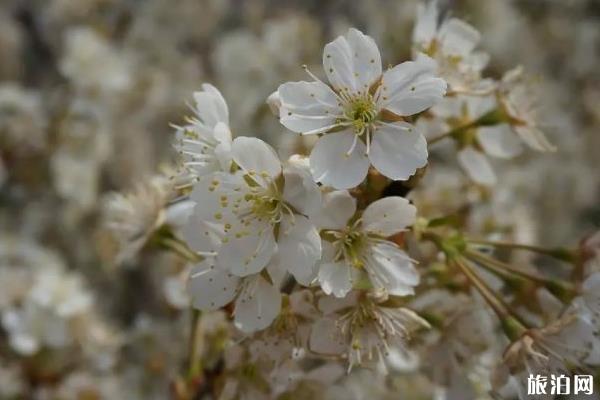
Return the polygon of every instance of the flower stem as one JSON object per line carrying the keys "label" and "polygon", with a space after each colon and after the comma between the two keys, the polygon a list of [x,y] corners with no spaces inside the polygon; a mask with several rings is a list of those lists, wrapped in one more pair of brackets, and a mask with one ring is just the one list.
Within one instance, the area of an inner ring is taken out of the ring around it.
{"label": "flower stem", "polygon": [[181,257],[186,260],[195,263],[202,261],[203,257],[193,251],[182,241],[176,238],[166,237],[159,237],[157,243],[162,247],[173,252]]}
{"label": "flower stem", "polygon": [[495,259],[476,251],[466,250],[466,256],[481,265],[500,269],[529,280],[547,287],[549,291],[561,299],[566,300],[572,298],[576,293],[574,287],[569,283],[559,280],[545,277],[532,273],[521,270],[501,261]]}
{"label": "flower stem", "polygon": [[500,248],[524,250],[541,254],[546,255],[565,262],[571,263],[576,259],[574,251],[564,248],[552,248],[550,249],[532,245],[499,241],[495,241],[472,239],[467,239],[468,244],[491,246],[491,247]]}
{"label": "flower stem", "polygon": [[503,300],[496,295],[493,291],[471,268],[462,257],[451,258],[452,263],[461,270],[461,272],[465,275],[494,311],[501,321],[504,331],[511,340],[514,340],[521,336],[527,329],[525,325],[513,314]]}
{"label": "flower stem", "polygon": [[196,309],[192,309],[190,332],[189,345],[189,354],[188,375],[188,379],[192,380],[196,378],[201,372],[201,364],[199,354],[200,342],[199,333],[200,335],[201,317],[201,311]]}

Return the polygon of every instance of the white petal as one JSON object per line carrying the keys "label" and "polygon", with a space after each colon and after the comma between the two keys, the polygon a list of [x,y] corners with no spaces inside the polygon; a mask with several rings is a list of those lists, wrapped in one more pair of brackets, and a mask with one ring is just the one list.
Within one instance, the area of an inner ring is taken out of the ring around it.
{"label": "white petal", "polygon": [[186,224],[189,219],[193,213],[195,208],[195,203],[190,200],[183,200],[167,206],[166,210],[165,221],[168,224],[176,227],[180,227]]}
{"label": "white petal", "polygon": [[317,262],[321,256],[321,239],[317,230],[308,219],[297,214],[292,221],[291,217],[283,219],[279,230],[278,243],[278,248],[280,261],[295,278],[300,283],[304,285],[309,285],[315,276],[315,267]]}
{"label": "white petal", "polygon": [[25,355],[32,355],[36,353],[40,348],[40,344],[38,339],[27,333],[17,333],[10,335],[10,341],[11,347],[20,354]]}
{"label": "white petal", "polygon": [[249,226],[248,230],[252,233],[241,237],[231,236],[227,242],[222,245],[217,256],[217,263],[220,267],[228,270],[235,275],[242,277],[260,272],[268,263],[273,255],[277,250],[277,246],[272,232],[269,228],[260,227],[254,228]]}
{"label": "white petal", "polygon": [[337,97],[330,87],[321,82],[290,82],[280,85],[278,90],[280,104],[279,111],[280,121],[284,126],[293,131],[299,133],[317,133],[326,131],[337,125],[336,118],[343,111],[339,108]]}
{"label": "white petal", "polygon": [[232,301],[235,295],[240,279],[225,270],[218,268],[208,261],[205,261],[193,267],[188,284],[188,290],[192,300],[192,305],[196,308],[207,311],[211,310],[215,310],[227,304]]}
{"label": "white petal", "polygon": [[481,39],[480,33],[472,26],[456,18],[451,18],[443,23],[440,29],[439,36],[444,53],[451,55],[465,56],[472,52]]}
{"label": "white petal", "polygon": [[600,272],[595,272],[590,275],[583,283],[583,291],[582,296],[587,306],[591,311],[597,315],[600,315]]}
{"label": "white petal", "polygon": [[358,84],[354,72],[353,59],[354,53],[347,39],[343,36],[339,36],[333,41],[329,43],[324,47],[323,56],[323,65],[330,83],[337,91],[345,90],[356,93]]}
{"label": "white petal", "polygon": [[543,131],[542,131],[536,127],[524,125],[525,126],[514,126],[515,131],[524,142],[531,148],[537,151],[544,152],[551,152],[556,151],[556,147],[549,141]]}
{"label": "white petal", "polygon": [[358,91],[368,90],[371,85],[378,80],[381,75],[381,58],[377,46],[372,38],[355,29],[351,28],[345,37],[341,36],[325,46],[323,54],[323,66],[330,82],[336,90],[346,90],[354,93]]}
{"label": "white petal", "polygon": [[277,177],[281,172],[281,163],[274,149],[269,145],[260,139],[251,137],[237,137],[232,144],[232,153],[234,161],[245,171],[249,173],[260,174],[266,173],[270,177]]}
{"label": "white petal", "polygon": [[432,106],[438,101],[443,98],[446,92],[447,84],[443,79],[435,76],[436,64],[432,59],[424,55],[419,55],[416,61],[411,61],[402,63],[384,72],[382,82],[381,92],[382,100],[382,107],[400,116],[407,116],[415,114],[425,110]]}
{"label": "white petal", "polygon": [[203,91],[195,92],[193,96],[196,103],[196,113],[207,127],[213,128],[218,122],[222,122],[228,125],[229,121],[228,108],[226,103],[223,97],[217,88],[209,84],[203,84],[202,87]]}
{"label": "white petal", "polygon": [[259,275],[258,276],[246,278],[253,281],[248,283],[246,289],[241,292],[236,301],[234,314],[236,327],[245,332],[251,332],[263,329],[269,326],[279,313],[281,308],[281,295],[278,289],[272,285]]}
{"label": "white petal", "polygon": [[336,263],[323,263],[319,268],[318,279],[322,289],[327,295],[332,294],[337,297],[344,297],[352,288],[352,274],[351,267],[342,262],[338,262]]}
{"label": "white petal", "polygon": [[321,204],[321,192],[319,186],[314,182],[308,166],[304,167],[296,163],[297,164],[288,164],[284,169],[284,183],[283,198],[287,203],[294,207],[295,210],[304,215],[309,216],[313,215],[320,210]]}
{"label": "white petal", "polygon": [[266,102],[269,107],[274,116],[279,116],[280,113],[281,101],[280,95],[278,90],[276,90],[268,96]]}
{"label": "white petal", "polygon": [[231,150],[231,143],[225,141],[220,143],[215,147],[214,152],[216,158],[218,162],[219,166],[218,170],[228,172],[231,168],[232,157]]}
{"label": "white petal", "polygon": [[385,288],[390,294],[400,296],[409,295],[414,293],[413,287],[419,283],[419,276],[409,256],[390,241],[389,243],[378,243],[370,248],[370,253],[367,259],[366,268],[372,283],[377,288]]}
{"label": "white petal", "polygon": [[355,133],[348,131],[344,131],[327,134],[319,139],[312,151],[310,157],[310,161],[311,171],[315,180],[325,185],[329,185],[338,189],[345,189],[357,186],[364,180],[367,174],[369,165],[369,161],[366,155],[366,147],[364,143],[358,139],[355,145]]}
{"label": "white petal", "polygon": [[372,164],[379,172],[391,179],[396,180],[405,180],[415,173],[417,169],[426,166],[428,154],[427,149],[427,142],[421,133],[417,131],[415,127],[409,124],[403,123],[395,123],[397,124],[380,126],[373,135],[369,157]]}
{"label": "white petal", "polygon": [[[215,216],[221,214],[229,212],[229,210],[221,206],[220,198],[224,195],[230,196],[234,195],[239,196],[239,191],[245,189],[246,185],[240,173],[234,175],[227,173],[218,172],[205,177],[194,185],[194,189],[190,195],[190,199],[196,203],[193,213],[198,218],[211,221],[215,221]],[[230,202],[234,201],[231,198]]]}
{"label": "white petal", "polygon": [[315,223],[322,229],[335,229],[340,230],[346,226],[349,220],[354,214],[356,211],[356,199],[350,195],[349,191],[343,190],[329,192],[323,195],[323,201],[321,213],[315,218]]}
{"label": "white petal", "polygon": [[358,86],[357,89],[368,89],[373,83],[379,79],[382,73],[381,58],[379,50],[374,40],[356,29],[350,28],[346,36],[349,44],[353,52],[353,66],[354,74]]}
{"label": "white petal", "polygon": [[483,185],[492,185],[496,183],[496,176],[486,156],[482,152],[475,150],[473,147],[469,146],[458,152],[458,162],[472,180]]}
{"label": "white petal", "polygon": [[338,327],[335,320],[331,318],[322,318],[314,324],[309,341],[311,350],[323,354],[342,354],[346,349],[346,340]]}
{"label": "white petal", "polygon": [[220,142],[223,143],[231,143],[232,139],[232,136],[231,131],[228,125],[222,122],[218,122],[215,126],[213,132],[214,137]]}
{"label": "white petal", "polygon": [[204,220],[193,214],[189,219],[187,224],[182,229],[182,234],[187,244],[192,250],[204,252],[216,252],[221,245],[221,241],[224,235],[223,226]]}
{"label": "white petal", "polygon": [[502,124],[490,127],[482,127],[477,130],[477,139],[485,153],[498,158],[511,158],[516,156],[521,152],[522,148],[521,143],[516,135],[515,135],[507,124]]}
{"label": "white petal", "polygon": [[419,3],[417,6],[417,13],[416,22],[413,31],[412,38],[413,42],[421,46],[428,46],[431,41],[434,40],[437,30],[439,13],[438,12],[438,5],[436,0],[430,0],[427,4]]}
{"label": "white petal", "polygon": [[413,205],[409,203],[407,199],[400,197],[386,197],[371,203],[365,210],[362,216],[362,230],[386,237],[401,231],[406,227],[412,225],[416,219],[416,209]]}

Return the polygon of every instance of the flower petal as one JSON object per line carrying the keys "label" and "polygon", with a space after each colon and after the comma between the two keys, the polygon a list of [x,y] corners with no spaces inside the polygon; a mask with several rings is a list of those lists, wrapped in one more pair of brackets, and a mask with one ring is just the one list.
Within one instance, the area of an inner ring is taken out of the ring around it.
{"label": "flower petal", "polygon": [[483,149],[485,153],[497,158],[511,158],[516,156],[521,152],[522,148],[521,143],[516,135],[515,135],[507,124],[501,124],[490,127],[482,127],[477,130],[477,140]]}
{"label": "flower petal", "polygon": [[367,175],[369,165],[369,161],[366,155],[366,148],[363,142],[359,140],[353,132],[346,131],[327,134],[319,139],[312,151],[310,157],[310,161],[311,171],[315,180],[338,189],[344,189],[354,187],[361,183]]}
{"label": "flower petal", "polygon": [[379,127],[373,135],[369,157],[370,161],[377,170],[389,178],[395,180],[405,180],[415,173],[417,169],[426,166],[428,154],[426,140],[412,125],[405,123],[397,123],[392,125],[388,124]]}
{"label": "flower petal", "polygon": [[417,16],[415,25],[413,29],[412,38],[413,42],[422,48],[424,47],[428,47],[431,42],[435,37],[437,31],[439,14],[437,1],[433,0],[426,4],[420,3],[417,6]]}
{"label": "flower petal", "polygon": [[439,32],[439,36],[444,53],[448,55],[453,55],[466,56],[471,53],[480,41],[481,37],[480,33],[472,26],[463,21],[456,18],[450,18],[441,25]]}
{"label": "flower petal", "polygon": [[356,80],[358,90],[368,90],[370,86],[380,78],[382,73],[381,58],[379,50],[375,42],[372,38],[356,29],[350,28],[346,36],[353,53],[353,69]]}
{"label": "flower petal", "polygon": [[264,227],[254,227],[250,226],[247,231],[252,233],[240,237],[234,236],[229,238],[227,242],[223,244],[217,255],[217,264],[221,267],[228,270],[235,275],[243,277],[260,272],[268,263],[273,255],[277,250],[277,245],[271,230]]}
{"label": "flower petal", "polygon": [[346,341],[334,318],[323,318],[317,321],[316,321],[313,327],[309,341],[311,350],[323,354],[342,354],[346,349]]}
{"label": "flower petal", "polygon": [[321,192],[319,187],[314,181],[310,172],[309,166],[304,166],[297,163],[288,163],[284,169],[284,179],[285,183],[283,193],[283,197],[286,202],[292,206],[300,213],[307,216],[313,215],[321,209]]}
{"label": "flower petal", "polygon": [[269,145],[260,139],[252,137],[237,137],[232,144],[232,150],[233,160],[246,172],[260,175],[264,173],[273,178],[278,176],[281,172],[281,163],[274,149]]}
{"label": "flower petal", "polygon": [[319,227],[321,229],[335,229],[340,230],[345,227],[350,219],[356,211],[356,199],[350,195],[349,191],[343,190],[329,192],[323,195],[323,202],[320,214],[315,218],[315,222]]}
{"label": "flower petal", "polygon": [[432,106],[438,101],[443,98],[446,92],[447,85],[444,80],[435,76],[436,64],[432,59],[424,55],[420,54],[415,61],[404,62],[384,72],[382,80],[381,94],[382,98],[382,107],[400,116],[409,116],[423,111]]}
{"label": "flower petal", "polygon": [[322,290],[328,295],[332,294],[336,297],[344,297],[352,288],[352,272],[349,266],[342,262],[336,262],[332,263],[322,263],[319,269],[318,277]]}
{"label": "flower petal", "polygon": [[213,129],[218,122],[222,122],[228,125],[229,123],[229,117],[228,108],[225,100],[219,90],[211,84],[202,84],[202,91],[194,92],[193,96],[196,103],[195,111],[203,124],[209,128]]}
{"label": "flower petal", "polygon": [[486,156],[482,152],[475,150],[473,147],[469,146],[458,152],[458,162],[472,180],[480,184],[489,186],[496,183],[496,176]]}
{"label": "flower petal", "polygon": [[280,103],[279,112],[280,122],[287,128],[298,133],[318,133],[326,131],[337,125],[336,118],[342,111],[338,104],[337,96],[330,87],[321,82],[303,82],[288,82],[280,85],[278,90]]}
{"label": "flower petal", "polygon": [[416,219],[416,208],[404,198],[395,196],[393,197],[387,197],[376,201],[370,204],[365,210],[362,216],[362,230],[386,237],[401,231],[406,227],[413,224]]}
{"label": "flower petal", "polygon": [[278,246],[280,261],[301,285],[309,285],[315,276],[315,267],[317,262],[321,256],[321,239],[317,230],[307,218],[296,214],[293,220],[290,218],[284,218],[279,229]]}
{"label": "flower petal", "polygon": [[236,327],[244,332],[252,332],[263,329],[269,326],[279,313],[281,308],[281,294],[278,289],[265,280],[261,275],[245,278],[250,281],[245,284],[245,289],[241,292],[236,301],[234,314]]}
{"label": "flower petal", "polygon": [[372,38],[355,29],[350,28],[346,36],[340,36],[325,46],[323,54],[323,66],[330,82],[335,89],[339,91],[343,90],[353,92],[367,90],[381,75],[381,58],[377,46]]}
{"label": "flower petal", "polygon": [[206,311],[216,310],[232,301],[235,296],[240,279],[227,271],[217,267],[212,263],[207,260],[193,267],[188,284],[188,290],[192,300],[192,305],[196,308]]}
{"label": "flower petal", "polygon": [[556,147],[548,140],[544,132],[538,128],[534,126],[529,125],[525,125],[521,126],[518,125],[514,127],[515,131],[519,136],[531,149],[542,152],[552,152],[556,151]]}
{"label": "flower petal", "polygon": [[366,269],[372,283],[377,288],[385,288],[390,294],[400,296],[410,295],[414,293],[413,287],[419,283],[419,275],[414,267],[413,262],[407,254],[391,242],[387,243],[378,243],[372,246],[369,251],[371,253],[367,256]]}

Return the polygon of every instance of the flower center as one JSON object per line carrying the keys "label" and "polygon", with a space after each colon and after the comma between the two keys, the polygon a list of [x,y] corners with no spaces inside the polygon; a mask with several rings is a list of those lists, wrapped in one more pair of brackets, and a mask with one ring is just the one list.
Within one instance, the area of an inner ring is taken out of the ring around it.
{"label": "flower center", "polygon": [[279,192],[270,188],[265,189],[261,188],[258,188],[250,193],[246,194],[244,199],[249,203],[251,214],[260,221],[266,220],[274,224],[280,222],[283,213],[286,208]]}
{"label": "flower center", "polygon": [[360,136],[367,131],[370,126],[375,120],[378,113],[376,105],[372,95],[368,93],[366,93],[357,97],[349,98],[348,104],[345,110],[344,115],[345,119],[349,122],[354,129],[356,134]]}
{"label": "flower center", "polygon": [[357,268],[361,268],[364,267],[364,263],[362,253],[367,240],[367,236],[363,232],[350,230],[342,232],[340,237],[337,241],[337,258],[344,259],[350,264]]}

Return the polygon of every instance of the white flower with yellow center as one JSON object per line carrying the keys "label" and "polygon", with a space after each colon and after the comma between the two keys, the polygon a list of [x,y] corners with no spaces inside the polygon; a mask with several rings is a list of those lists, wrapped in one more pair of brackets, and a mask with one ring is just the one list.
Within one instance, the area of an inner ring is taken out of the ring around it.
{"label": "white flower with yellow center", "polygon": [[319,308],[323,311],[324,317],[316,322],[311,333],[310,342],[310,348],[317,353],[333,355],[344,355],[348,362],[348,371],[356,365],[371,364],[378,364],[386,370],[384,361],[390,354],[391,350],[406,351],[406,343],[413,331],[420,327],[429,327],[428,323],[412,310],[404,307],[393,307],[386,304],[387,299],[386,295],[379,292],[353,292],[343,299],[324,297],[319,303]]}
{"label": "white flower with yellow center", "polygon": [[[222,227],[222,245],[216,255],[216,264],[237,276],[242,277],[258,273],[270,262],[276,262],[293,275],[299,283],[308,284],[313,279],[315,266],[321,255],[321,242],[318,232],[309,219],[320,208],[320,190],[312,180],[307,170],[299,162],[289,162],[283,168],[273,148],[257,138],[239,137],[232,142],[232,158],[239,170],[234,173],[215,173],[207,179],[200,181],[191,195],[191,199],[196,202],[194,222],[199,219]],[[197,231],[197,235],[208,234]]]}
{"label": "white flower with yellow center", "polygon": [[481,34],[472,26],[457,18],[444,18],[439,24],[439,13],[437,1],[433,0],[426,4],[419,4],[417,11],[417,16],[412,39],[414,52],[427,54],[433,59],[437,74],[447,81],[451,92],[468,93],[489,93],[494,87],[493,81],[488,79],[482,79],[481,72],[486,66],[489,60],[488,54],[475,50],[481,39]]}
{"label": "white flower with yellow center", "polygon": [[405,117],[424,111],[445,95],[446,84],[443,80],[434,76],[434,66],[428,57],[421,55],[415,61],[405,62],[383,72],[379,50],[372,38],[355,29],[350,29],[346,36],[341,36],[325,46],[323,56],[323,63],[330,85],[325,84],[313,75],[314,82],[288,82],[279,86],[278,94],[270,97],[271,103],[279,107],[280,122],[287,128],[302,135],[325,134],[316,144],[310,156],[311,171],[316,181],[341,189],[357,186],[366,177],[370,163],[384,175],[395,180],[405,180],[427,163],[427,148],[425,139],[409,124],[401,121]]}
{"label": "white flower with yellow center", "polygon": [[216,171],[228,171],[231,164],[230,148],[232,139],[229,124],[229,113],[227,104],[218,89],[209,84],[202,84],[202,90],[193,94],[195,104],[192,108],[196,116],[187,119],[188,124],[184,126],[177,126],[175,148],[183,156],[186,169],[194,175],[200,177]]}
{"label": "white flower with yellow center", "polygon": [[342,298],[352,289],[353,285],[366,278],[372,287],[379,290],[384,289],[388,294],[402,296],[413,294],[413,287],[419,283],[419,276],[410,257],[396,244],[386,238],[400,232],[415,222],[416,210],[406,199],[399,197],[389,197],[381,199],[369,205],[360,216],[356,215],[356,201],[347,191],[335,191],[324,195],[322,213],[318,220],[324,242],[322,263],[319,268],[318,279],[324,292]]}

